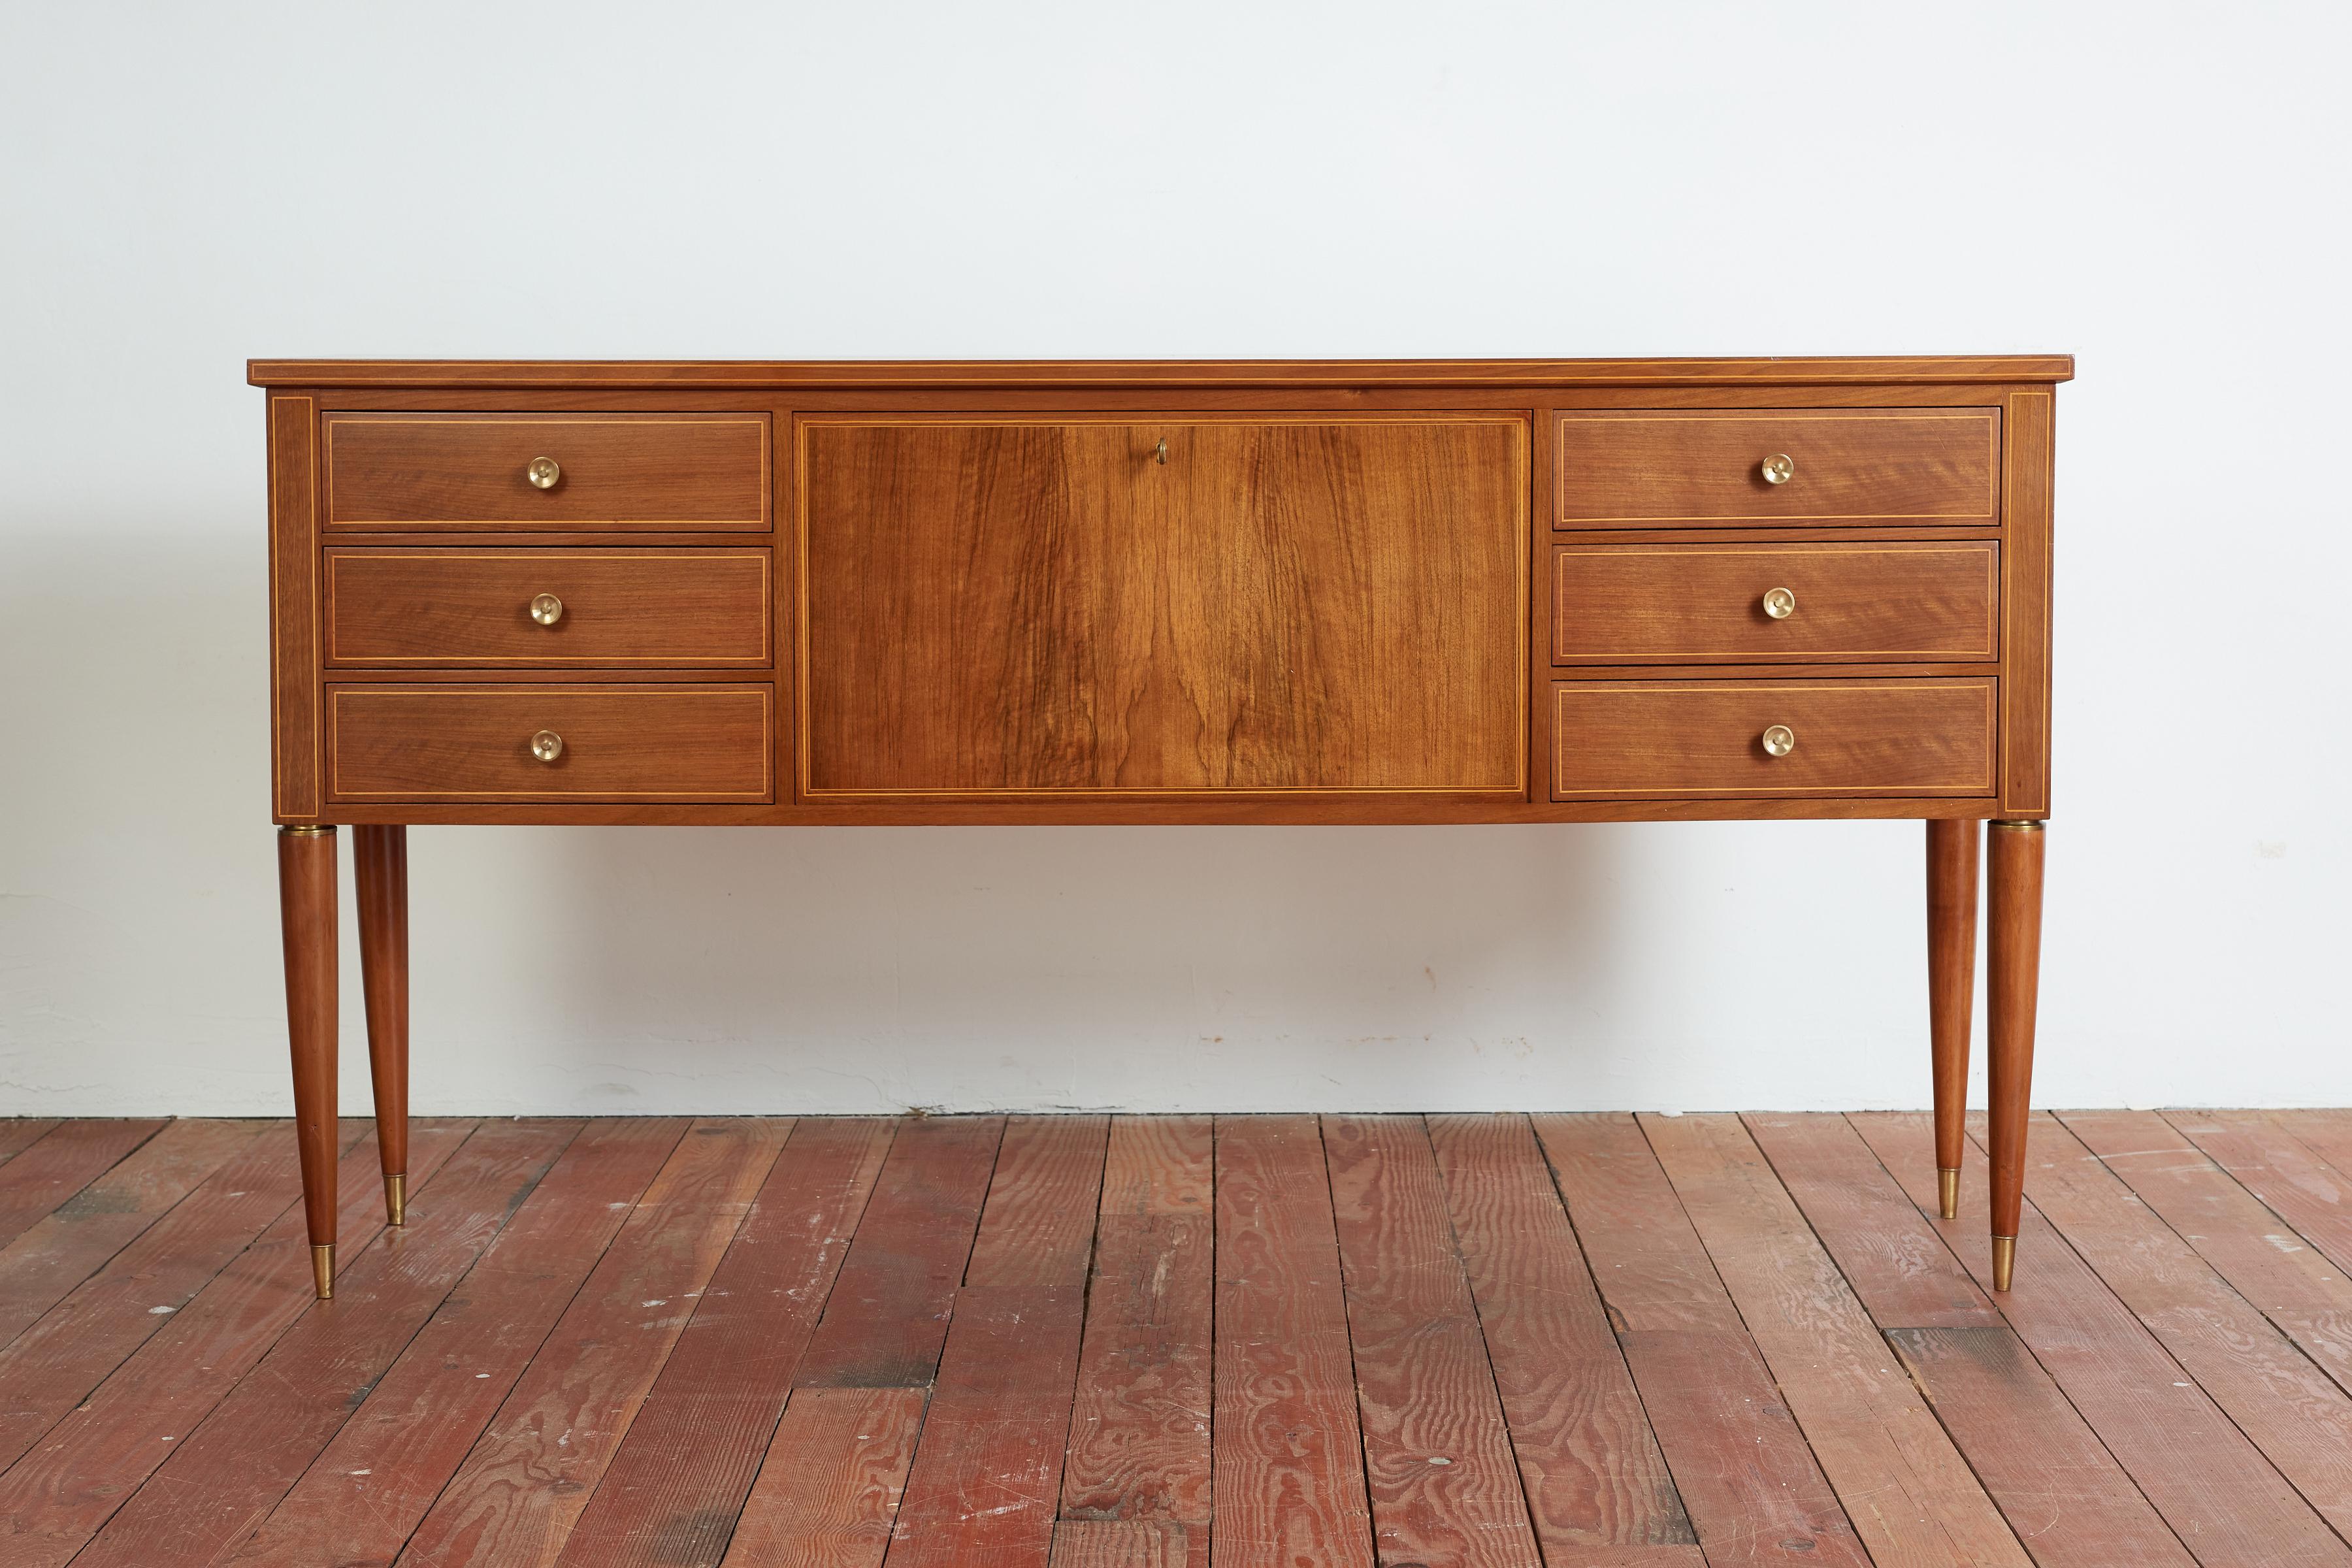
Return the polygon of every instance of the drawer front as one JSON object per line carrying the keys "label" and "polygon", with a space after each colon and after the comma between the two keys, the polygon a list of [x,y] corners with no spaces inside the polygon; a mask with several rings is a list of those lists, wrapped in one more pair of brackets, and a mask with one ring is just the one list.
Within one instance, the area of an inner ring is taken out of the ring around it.
{"label": "drawer front", "polygon": [[1950,544],[1725,544],[1565,546],[1554,551],[1553,661],[1560,664],[1851,659],[1988,661],[1997,657],[1998,545],[1985,542]]}
{"label": "drawer front", "polygon": [[[345,684],[328,688],[330,798],[346,801],[670,801],[764,802],[772,798],[772,687],[709,683],[620,686]],[[551,761],[534,754],[534,739],[544,732],[560,737],[561,746]]]}
{"label": "drawer front", "polygon": [[330,665],[667,666],[765,666],[769,662],[771,593],[768,550],[450,550],[336,547],[326,551],[324,617]]}
{"label": "drawer front", "polygon": [[[1918,680],[1649,682],[1566,682],[1555,684],[1554,798],[1559,800],[1870,795],[1984,796],[1995,792],[1995,680],[1989,678]],[[1768,750],[1767,731],[1788,731],[1785,755]]]}
{"label": "drawer front", "polygon": [[1990,408],[1888,410],[1581,411],[1558,415],[1556,524],[1563,529],[1857,524],[1991,525],[1998,520],[1999,414]]}
{"label": "drawer front", "polygon": [[767,416],[761,414],[657,415],[346,413],[325,415],[326,523],[330,529],[606,529],[766,531],[771,526]]}

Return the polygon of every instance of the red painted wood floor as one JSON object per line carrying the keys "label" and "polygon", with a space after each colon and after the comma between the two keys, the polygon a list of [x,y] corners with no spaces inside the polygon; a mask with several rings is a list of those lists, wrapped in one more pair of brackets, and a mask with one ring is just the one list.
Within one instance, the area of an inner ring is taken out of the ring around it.
{"label": "red painted wood floor", "polygon": [[0,1121],[0,1563],[37,1565],[878,1564],[970,1568],[1844,1565],[2352,1565],[2352,1112],[2070,1114],[2036,1121],[2017,1290],[1990,1297],[1982,1209],[1937,1223],[1929,1128],[1919,1115],[1134,1117],[421,1121],[414,1131],[409,1226],[386,1232],[366,1124],[344,1128],[342,1272],[332,1303],[311,1301],[289,1127],[243,1121]]}

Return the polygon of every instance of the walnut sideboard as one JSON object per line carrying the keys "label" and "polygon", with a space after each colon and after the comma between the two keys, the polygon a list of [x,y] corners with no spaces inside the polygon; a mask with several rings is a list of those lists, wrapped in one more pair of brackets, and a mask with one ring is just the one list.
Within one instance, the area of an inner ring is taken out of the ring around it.
{"label": "walnut sideboard", "polygon": [[1980,823],[1988,823],[1990,1212],[1996,1283],[2008,1286],[2021,1215],[2050,774],[2053,404],[2068,356],[1608,361],[947,363],[255,361],[248,378],[268,393],[273,771],[294,1088],[316,1288],[331,1294],[336,1202],[336,825],[353,827],[365,1006],[389,1218],[404,1220],[407,1047],[406,826],[413,824],[1359,824],[1898,817],[1925,819],[1928,994],[1937,1155],[1946,1217],[1956,1211],[1976,943]]}

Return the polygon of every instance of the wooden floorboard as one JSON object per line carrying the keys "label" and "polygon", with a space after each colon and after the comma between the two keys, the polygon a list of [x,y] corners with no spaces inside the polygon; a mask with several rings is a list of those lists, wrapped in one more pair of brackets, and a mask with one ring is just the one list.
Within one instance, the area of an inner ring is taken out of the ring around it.
{"label": "wooden floorboard", "polygon": [[[2052,1139],[2029,1142],[2028,1198],[2021,1227],[2015,1287],[1997,1303],[2004,1318],[2182,1542],[2207,1568],[2259,1564],[2352,1564],[2352,1552],[2038,1209],[2033,1199],[2036,1162],[2050,1158]],[[1924,1212],[1935,1212],[1934,1163],[1929,1119],[1915,1113],[1874,1113],[1853,1118],[1890,1172]],[[1990,1279],[1985,1199],[1989,1178],[1981,1150],[1972,1142],[1965,1151],[1959,1218],[1941,1231],[1981,1284]]]}
{"label": "wooden floorboard", "polygon": [[1533,1119],[1651,1420],[1710,1568],[1800,1560],[1811,1563],[1861,1565],[1869,1563],[1855,1533],[1643,1133],[1630,1115],[1572,1115]]}
{"label": "wooden floorboard", "polygon": [[398,1561],[405,1568],[497,1568],[552,1563],[627,1430],[778,1154],[787,1125],[764,1119],[717,1119],[697,1122],[681,1138],[457,1472],[431,1507]]}
{"label": "wooden floorboard", "polygon": [[0,1121],[0,1564],[327,1564],[347,1568],[2352,1568],[2352,1112],[2082,1111],[2034,1119],[2016,1289],[1989,1291],[1980,1148],[1970,1147],[1958,1221],[1938,1219],[1924,1115],[743,1118],[415,1123],[410,1226],[384,1232],[369,1125],[341,1127],[342,1269],[332,1303],[311,1300],[291,1129],[285,1122]]}

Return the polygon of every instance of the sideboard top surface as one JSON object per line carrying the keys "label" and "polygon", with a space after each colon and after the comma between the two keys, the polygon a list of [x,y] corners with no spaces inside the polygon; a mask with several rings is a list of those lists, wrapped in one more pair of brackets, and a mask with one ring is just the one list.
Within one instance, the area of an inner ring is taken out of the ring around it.
{"label": "sideboard top surface", "polygon": [[248,382],[258,386],[483,387],[982,388],[1032,385],[1194,387],[1467,386],[1546,388],[1748,384],[2051,384],[2073,379],[2074,357],[2063,353],[1993,356],[1769,357],[1661,359],[916,361],[772,362],[769,361],[249,360]]}

